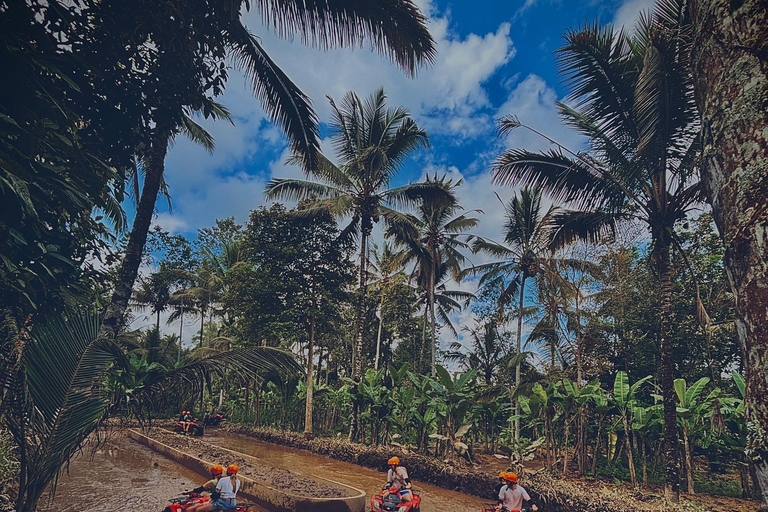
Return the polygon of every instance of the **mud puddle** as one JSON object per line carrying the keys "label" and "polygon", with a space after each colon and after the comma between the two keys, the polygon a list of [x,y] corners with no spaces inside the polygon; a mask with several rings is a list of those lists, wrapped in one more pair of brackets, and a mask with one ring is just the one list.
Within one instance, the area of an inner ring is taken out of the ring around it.
{"label": "mud puddle", "polygon": [[[70,462],[69,473],[62,471],[53,503],[45,493],[38,507],[38,512],[155,512],[159,512],[168,504],[168,499],[200,485],[205,479],[205,475],[199,475],[155,453],[142,445],[119,434],[103,446],[91,457],[91,450],[87,449]],[[257,507],[252,507],[253,512],[265,512]]]}

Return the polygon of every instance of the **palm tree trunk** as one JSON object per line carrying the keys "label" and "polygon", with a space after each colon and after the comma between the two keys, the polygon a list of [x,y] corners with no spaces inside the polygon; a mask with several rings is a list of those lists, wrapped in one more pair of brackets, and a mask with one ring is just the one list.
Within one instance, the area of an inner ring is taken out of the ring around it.
{"label": "palm tree trunk", "polygon": [[672,347],[671,324],[672,309],[671,294],[671,288],[672,274],[670,262],[670,248],[671,242],[670,233],[662,227],[656,237],[655,244],[656,259],[660,278],[661,318],[660,334],[661,348],[661,362],[664,426],[665,484],[665,498],[675,503],[679,501],[679,472],[677,418],[676,409],[676,394],[674,388],[674,364]]}
{"label": "palm tree trunk", "polygon": [[644,432],[641,436],[642,458],[643,483],[643,488],[647,489],[649,488],[647,468],[646,439],[646,436]]}
{"label": "palm tree trunk", "polygon": [[164,172],[164,163],[168,147],[169,138],[165,129],[156,126],[152,140],[152,144],[145,168],[145,176],[141,196],[136,209],[136,213],[123,260],[118,273],[118,277],[112,297],[104,318],[102,322],[100,335],[115,338],[124,326],[125,314],[132,292],[133,286],[137,276],[149,229],[153,218],[155,205],[162,181]]}
{"label": "palm tree trunk", "polygon": [[[517,362],[515,368],[515,390],[518,391],[521,383],[521,352],[522,330],[524,299],[524,294],[526,278],[524,274],[521,280],[517,326],[516,347]],[[520,435],[520,422],[519,418],[520,412],[520,408],[519,399],[515,399],[515,416],[516,416],[514,424],[515,428],[515,441],[519,443]]]}
{"label": "palm tree trunk", "polygon": [[159,334],[160,318],[160,311],[157,311],[156,314],[156,328]]}
{"label": "palm tree trunk", "polygon": [[182,305],[180,316],[180,325],[179,342],[177,358],[177,363],[179,363],[181,356],[183,340],[183,329],[184,309]]}
{"label": "palm tree trunk", "polygon": [[425,308],[423,316],[422,337],[422,342],[420,358],[419,363],[423,369],[426,357],[427,333],[427,329],[429,321],[429,317],[428,313],[429,309],[428,299],[425,304]]}
{"label": "palm tree trunk", "polygon": [[311,438],[313,435],[313,383],[313,357],[315,330],[315,319],[313,315],[310,319],[307,366],[306,389],[306,400],[305,423],[305,427],[304,431],[305,437]]}
{"label": "palm tree trunk", "polygon": [[597,464],[600,452],[601,442],[601,436],[603,423],[603,419],[601,416],[598,421],[598,429],[595,448],[594,451],[592,465],[592,475],[593,479],[596,478],[597,468]]}
{"label": "palm tree trunk", "polygon": [[761,511],[768,512],[768,403],[765,399],[768,394],[768,299],[766,279],[768,275],[768,239],[765,235],[765,227],[768,223],[767,195],[768,191],[768,120],[765,115],[768,92],[768,69],[765,64],[765,42],[768,35],[768,13],[763,0],[746,0],[742,2],[718,2],[711,0],[689,0],[694,30],[692,61],[696,101],[702,116],[704,156],[702,160],[702,181],[712,208],[713,216],[725,245],[724,263],[734,296],[737,330],[745,366],[747,424],[751,426],[747,435],[747,452],[755,470],[756,481],[761,493]]}
{"label": "palm tree trunk", "polygon": [[379,367],[380,349],[381,343],[381,339],[383,320],[383,311],[384,295],[384,291],[382,287],[382,294],[379,307],[379,323],[377,336],[376,351],[374,370],[378,371]]}
{"label": "palm tree trunk", "polygon": [[[362,351],[363,343],[364,311],[367,292],[368,241],[370,228],[366,225],[371,220],[362,219],[360,259],[359,288],[360,296],[358,300],[358,309],[357,313],[355,339],[353,349],[353,369],[352,376],[357,386],[360,382],[362,371]],[[357,435],[359,410],[359,405],[355,399],[350,424],[350,429],[348,437],[349,441],[354,441]]]}
{"label": "palm tree trunk", "polygon": [[200,339],[200,345],[198,346],[203,347],[204,345],[204,327],[205,311],[206,310],[201,308],[201,318]]}
{"label": "palm tree trunk", "polygon": [[431,278],[430,287],[431,287],[429,300],[430,306],[431,330],[431,374],[433,378],[436,377],[436,328],[435,305],[435,281],[434,268],[431,273]]}

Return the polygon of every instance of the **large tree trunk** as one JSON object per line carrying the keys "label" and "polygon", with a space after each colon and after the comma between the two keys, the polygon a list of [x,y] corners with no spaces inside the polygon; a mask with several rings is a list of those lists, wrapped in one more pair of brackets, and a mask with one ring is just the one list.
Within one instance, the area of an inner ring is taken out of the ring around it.
{"label": "large tree trunk", "polygon": [[150,226],[153,218],[156,200],[163,179],[165,158],[167,153],[169,137],[165,129],[156,128],[145,170],[145,177],[140,199],[136,209],[136,213],[123,260],[118,273],[118,279],[109,305],[102,323],[100,335],[115,338],[124,326],[125,314],[137,275]]}
{"label": "large tree trunk", "polygon": [[679,502],[679,468],[676,394],[674,388],[674,366],[673,353],[671,344],[672,340],[671,318],[672,314],[670,248],[671,243],[670,234],[667,230],[660,228],[655,239],[655,249],[656,263],[660,279],[660,294],[661,310],[660,314],[661,374],[663,400],[665,475],[665,496],[668,501]]}
{"label": "large tree trunk", "polygon": [[305,422],[305,427],[304,431],[305,437],[311,438],[313,435],[313,380],[313,357],[315,330],[315,319],[313,315],[310,319],[308,350],[307,367],[306,386],[306,399]]}
{"label": "large tree trunk", "polygon": [[695,32],[692,57],[696,99],[702,118],[704,145],[702,180],[725,246],[725,265],[735,300],[737,330],[745,365],[746,391],[745,401],[748,430],[747,454],[754,465],[762,497],[761,511],[768,511],[768,350],[768,197],[768,27],[768,8],[763,0],[736,2],[721,0],[689,0]]}

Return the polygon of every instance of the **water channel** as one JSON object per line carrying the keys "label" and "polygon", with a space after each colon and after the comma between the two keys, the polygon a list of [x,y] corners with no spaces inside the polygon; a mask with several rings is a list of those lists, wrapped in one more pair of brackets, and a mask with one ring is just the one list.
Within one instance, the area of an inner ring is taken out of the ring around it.
{"label": "water channel", "polygon": [[[44,498],[38,508],[39,512],[102,512],[106,510],[119,512],[138,511],[161,511],[169,498],[201,484],[205,478],[175,463],[131,440],[121,436],[116,437],[92,455],[88,450],[71,462],[69,474],[63,473],[59,481],[55,499],[51,502]],[[222,433],[205,434],[205,441],[255,457],[273,467],[288,469],[308,475],[317,475],[351,485],[370,493],[380,488],[385,481],[384,467],[381,472],[371,469],[313,454],[307,451],[266,443],[243,436]],[[423,498],[421,510],[425,512],[456,512],[479,511],[484,500],[419,482],[417,475],[413,475],[415,487]],[[251,508],[255,512],[264,512],[257,508]]]}

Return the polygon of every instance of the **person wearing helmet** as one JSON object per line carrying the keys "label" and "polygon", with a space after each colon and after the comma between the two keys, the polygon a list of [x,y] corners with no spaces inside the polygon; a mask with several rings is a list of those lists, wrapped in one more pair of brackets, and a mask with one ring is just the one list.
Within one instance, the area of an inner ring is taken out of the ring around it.
{"label": "person wearing helmet", "polygon": [[[505,481],[505,485],[501,489],[498,496],[498,503],[495,510],[505,511],[522,510],[524,503],[531,500],[526,490],[522,487],[518,485],[518,477],[516,473],[512,472],[505,472],[503,477]],[[539,508],[534,504],[531,508],[534,512]]]}
{"label": "person wearing helmet", "polygon": [[505,472],[500,472],[498,475],[499,482],[494,488],[492,499],[496,500],[502,487],[507,484],[506,483],[504,476]]}
{"label": "person wearing helmet", "polygon": [[399,495],[402,502],[410,502],[413,498],[411,491],[411,483],[406,469],[402,465],[401,467],[399,458],[395,456],[388,460],[389,469],[387,475],[387,485],[385,486],[383,496],[385,497],[390,494],[390,488],[394,487]]}
{"label": "person wearing helmet", "polygon": [[210,468],[210,472],[212,479],[206,482],[201,486],[194,489],[192,492],[199,494],[206,491],[211,492],[211,500],[205,503],[193,505],[186,509],[186,512],[209,512],[212,510],[213,504],[218,497],[215,490],[219,481],[223,476],[224,468],[220,465],[215,465]]}
{"label": "person wearing helmet", "polygon": [[231,464],[226,468],[227,478],[223,478],[219,480],[216,487],[216,491],[220,493],[220,497],[213,504],[212,511],[218,511],[231,512],[237,507],[236,496],[241,484],[240,480],[236,478],[239,468],[236,464]]}

